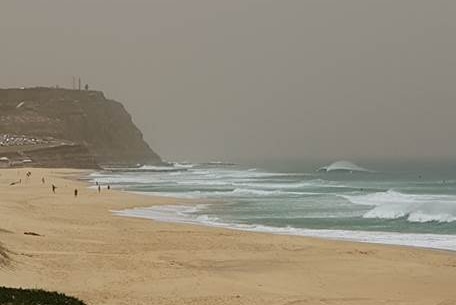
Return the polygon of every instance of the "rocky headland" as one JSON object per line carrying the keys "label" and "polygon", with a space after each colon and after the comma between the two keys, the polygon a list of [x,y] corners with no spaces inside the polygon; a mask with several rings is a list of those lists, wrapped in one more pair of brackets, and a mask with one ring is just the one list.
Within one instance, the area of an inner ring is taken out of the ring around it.
{"label": "rocky headland", "polygon": [[120,102],[106,99],[103,93],[98,91],[61,89],[57,88],[22,88],[20,89],[0,89],[0,167],[22,166],[45,167],[95,168],[107,166],[129,166],[141,164],[162,164],[161,159],[149,146],[144,140],[141,131],[135,126],[130,115]]}

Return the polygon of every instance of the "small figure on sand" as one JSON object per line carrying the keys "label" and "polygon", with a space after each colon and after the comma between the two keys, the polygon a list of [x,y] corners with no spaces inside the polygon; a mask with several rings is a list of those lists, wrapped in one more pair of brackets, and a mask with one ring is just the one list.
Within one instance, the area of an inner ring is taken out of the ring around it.
{"label": "small figure on sand", "polygon": [[20,180],[10,183],[10,186],[16,185],[17,184],[21,184],[21,179],[18,179]]}
{"label": "small figure on sand", "polygon": [[45,184],[45,178],[43,176],[41,179],[42,184]]}
{"label": "small figure on sand", "polygon": [[107,186],[107,190],[110,190],[111,188],[109,184]]}
{"label": "small figure on sand", "polygon": [[74,192],[74,197],[76,198],[78,195],[78,189],[75,189]]}
{"label": "small figure on sand", "polygon": [[98,193],[101,193],[101,187],[102,186],[98,185]]}
{"label": "small figure on sand", "polygon": [[53,183],[52,185],[52,191],[55,195],[56,188],[57,188]]}

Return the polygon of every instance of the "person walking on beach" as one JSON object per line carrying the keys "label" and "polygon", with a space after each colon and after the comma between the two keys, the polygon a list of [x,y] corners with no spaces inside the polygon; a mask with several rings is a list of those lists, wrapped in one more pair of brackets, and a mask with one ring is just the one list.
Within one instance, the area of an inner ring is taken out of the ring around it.
{"label": "person walking on beach", "polygon": [[109,184],[108,183],[107,190],[111,190],[109,189],[111,188]]}
{"label": "person walking on beach", "polygon": [[78,195],[78,189],[75,189],[74,192],[74,197],[76,198]]}
{"label": "person walking on beach", "polygon": [[41,179],[42,184],[45,184],[45,178],[43,176]]}
{"label": "person walking on beach", "polygon": [[53,184],[52,185],[52,191],[55,195],[55,191],[57,187]]}
{"label": "person walking on beach", "polygon": [[101,187],[102,186],[98,185],[98,193],[101,193]]}

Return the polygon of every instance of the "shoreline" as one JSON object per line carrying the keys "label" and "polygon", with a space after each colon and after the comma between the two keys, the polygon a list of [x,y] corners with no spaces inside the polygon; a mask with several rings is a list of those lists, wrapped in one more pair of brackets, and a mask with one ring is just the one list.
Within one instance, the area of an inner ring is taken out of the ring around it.
{"label": "shoreline", "polygon": [[[200,221],[196,219],[182,217],[178,219],[178,217],[172,219],[158,215],[140,215],[134,212],[145,212],[153,210],[158,213],[162,212],[161,208],[177,208],[182,206],[194,208],[202,203],[189,203],[178,205],[160,205],[151,207],[127,209],[128,210],[111,211],[115,216],[143,219],[151,221],[175,224],[191,225],[245,232],[283,236],[299,237],[353,243],[379,245],[395,247],[402,247],[416,249],[423,249],[433,251],[442,251],[452,253],[456,253],[456,240],[453,248],[435,247],[398,243],[383,241],[364,240],[353,237],[339,237],[338,234],[351,234],[360,236],[365,235],[383,235],[385,240],[388,236],[411,237],[423,236],[435,239],[441,237],[453,237],[453,235],[436,234],[426,233],[412,233],[390,232],[378,231],[346,230],[312,229],[289,227],[272,227],[254,224],[243,224],[209,221]],[[294,229],[295,233],[290,232]]]}
{"label": "shoreline", "polygon": [[[201,212],[206,208],[213,205],[224,204],[224,199],[211,199],[199,198],[185,199],[182,197],[174,197],[166,195],[165,198],[173,198],[177,200],[183,200],[187,201],[185,204],[145,207],[122,210],[117,210],[111,211],[114,215],[118,216],[138,218],[161,222],[178,224],[195,225],[231,230],[279,235],[308,237],[309,238],[317,238],[337,241],[383,245],[409,247],[423,249],[456,252],[456,235],[446,234],[412,232],[380,231],[336,229],[324,229],[326,228],[315,229],[296,227],[291,226],[281,227],[270,226],[256,223],[246,223],[226,222],[215,216],[210,216],[203,213],[199,214],[194,213]],[[153,194],[142,191],[132,191],[121,189],[122,192],[144,196],[160,196],[160,194]]]}
{"label": "shoreline", "polygon": [[[105,183],[114,183],[117,188],[138,194],[192,199],[198,202],[215,201],[215,204],[197,204],[194,209],[180,206],[119,212],[117,213],[127,216],[141,217],[158,221],[193,224],[230,229],[278,234],[306,236],[355,242],[368,242],[378,244],[400,245],[434,249],[456,250],[456,232],[450,216],[454,211],[451,207],[456,197],[452,192],[439,181],[429,180],[425,186],[391,175],[382,182],[376,176],[364,183],[361,176],[345,176],[341,177],[300,173],[277,172],[268,170],[238,166],[232,167],[212,167],[199,164],[186,164],[183,173],[173,173],[175,168],[148,167],[141,168],[149,172],[135,174],[131,172],[123,174],[104,172],[95,173],[89,178]],[[419,188],[430,187],[429,194]],[[176,164],[177,168],[181,169],[182,165]],[[157,172],[167,172],[161,175]]]}
{"label": "shoreline", "polygon": [[[98,192],[86,188],[87,183],[74,180],[73,174],[82,171],[59,169],[31,169],[32,177],[21,185],[9,186],[8,182],[24,174],[27,169],[0,170],[0,230],[0,241],[12,253],[10,266],[0,270],[0,284],[6,286],[55,290],[78,297],[91,304],[337,304],[456,304],[456,294],[452,284],[456,279],[456,257],[453,252],[398,246],[362,243],[315,238],[240,231],[194,225],[167,223],[115,216],[109,210],[177,204],[188,200],[137,195],[114,190]],[[53,195],[49,187],[50,182],[58,185],[57,194]],[[73,198],[72,191],[76,187],[80,192],[78,198]],[[41,175],[46,176],[46,185],[41,185]],[[26,232],[35,232],[41,236],[23,235]]]}

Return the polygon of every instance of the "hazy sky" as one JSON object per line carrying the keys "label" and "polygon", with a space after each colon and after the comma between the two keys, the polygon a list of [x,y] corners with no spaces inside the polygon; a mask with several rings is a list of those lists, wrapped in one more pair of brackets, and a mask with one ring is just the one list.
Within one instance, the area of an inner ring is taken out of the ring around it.
{"label": "hazy sky", "polygon": [[0,6],[0,87],[55,85],[71,87],[73,75],[80,76],[95,89],[103,90],[108,97],[123,102],[153,148],[167,160],[235,160],[245,158],[323,158],[356,160],[360,158],[448,158],[456,155],[456,1],[384,0],[336,0],[330,1],[280,0],[180,0],[145,1],[133,0],[2,0]]}

